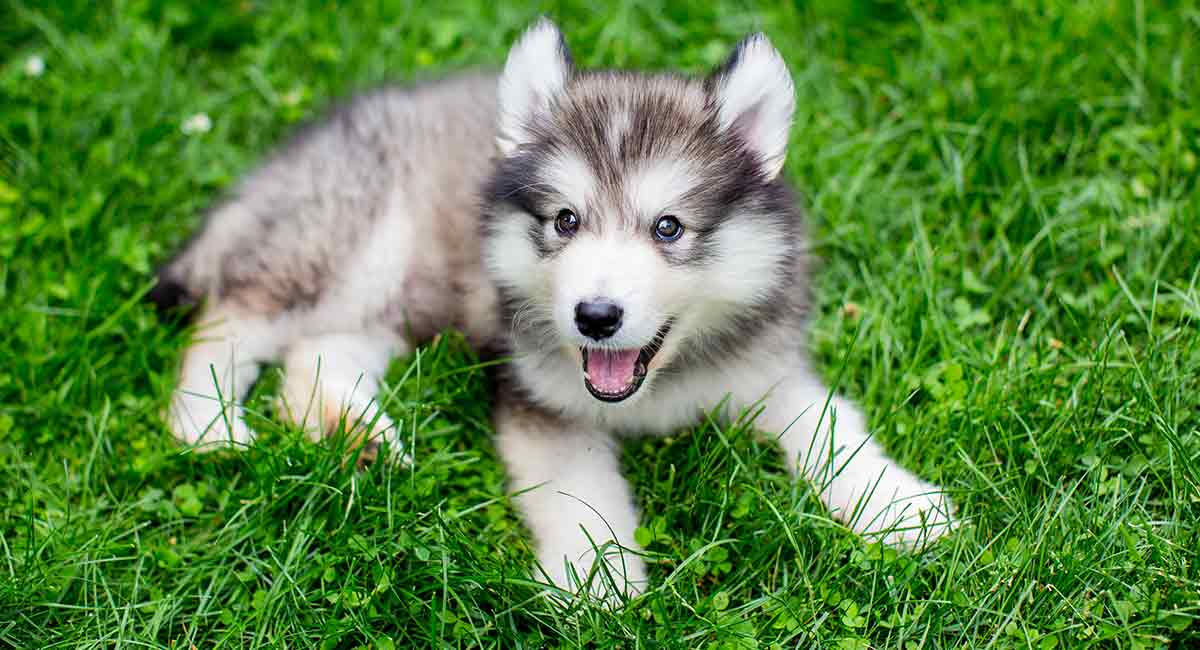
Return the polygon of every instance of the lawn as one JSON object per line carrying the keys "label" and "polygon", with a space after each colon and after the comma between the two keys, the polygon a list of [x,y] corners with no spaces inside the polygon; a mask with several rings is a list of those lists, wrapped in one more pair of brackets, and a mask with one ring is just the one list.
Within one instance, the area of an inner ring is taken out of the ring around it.
{"label": "lawn", "polygon": [[0,0],[0,647],[523,647],[1124,648],[1199,647],[1200,624],[1200,10],[1196,2],[830,2],[562,3],[542,7],[560,22],[580,64],[705,71],[748,30],[765,29],[786,57],[797,82],[798,110],[786,173],[806,194],[818,257],[811,345],[828,379],[863,403],[879,438],[904,464],[949,487],[964,527],[919,556],[868,546],[827,516],[808,485],[790,483],[774,448],[744,424],[702,426],[666,439],[630,441],[623,458],[642,510],[654,582],[645,596],[610,610],[585,601],[559,608],[524,576],[532,557],[491,443],[486,373],[453,334],[391,367],[387,408],[411,440],[412,467],[354,467],[337,441],[312,445],[271,417],[278,370],[268,371],[251,398],[261,442],[240,454],[180,454],[160,419],[188,333],[144,303],[154,269],[193,230],[203,209],[290,130],[335,98],[386,80],[418,79],[473,65],[495,65],[536,9],[479,0],[432,8],[410,3],[187,3]]}

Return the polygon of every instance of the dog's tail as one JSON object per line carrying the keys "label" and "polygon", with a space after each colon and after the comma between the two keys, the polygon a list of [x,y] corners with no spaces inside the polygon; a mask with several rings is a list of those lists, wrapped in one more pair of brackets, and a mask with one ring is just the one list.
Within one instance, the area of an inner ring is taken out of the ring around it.
{"label": "dog's tail", "polygon": [[202,298],[202,294],[191,280],[188,271],[187,258],[190,251],[192,242],[188,242],[174,257],[162,265],[156,272],[156,282],[146,295],[146,299],[154,305],[160,319],[182,324],[188,323]]}

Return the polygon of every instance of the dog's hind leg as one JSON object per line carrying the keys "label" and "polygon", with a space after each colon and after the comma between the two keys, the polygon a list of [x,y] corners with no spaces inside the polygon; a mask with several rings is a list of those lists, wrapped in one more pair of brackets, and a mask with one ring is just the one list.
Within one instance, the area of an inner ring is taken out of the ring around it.
{"label": "dog's hind leg", "polygon": [[176,439],[198,450],[209,450],[234,444],[246,444],[252,440],[253,434],[242,418],[243,413],[242,402],[259,373],[259,364],[275,359],[284,338],[277,324],[266,318],[247,315],[239,310],[219,305],[206,309],[200,318],[195,340],[184,353],[179,384],[169,408],[168,421]]}
{"label": "dog's hind leg", "polygon": [[284,355],[284,379],[281,414],[315,438],[335,432],[344,422],[344,429],[365,439],[363,454],[373,458],[386,435],[391,458],[404,459],[403,452],[394,424],[379,407],[377,396],[383,376],[392,357],[407,350],[407,345],[393,334],[363,332],[355,334],[328,334],[301,338],[290,345]]}

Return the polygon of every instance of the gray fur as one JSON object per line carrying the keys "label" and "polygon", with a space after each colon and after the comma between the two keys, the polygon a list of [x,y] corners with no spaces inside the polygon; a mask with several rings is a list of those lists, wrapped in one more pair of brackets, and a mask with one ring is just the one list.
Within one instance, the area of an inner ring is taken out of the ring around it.
{"label": "gray fur", "polygon": [[465,298],[490,293],[479,264],[478,200],[476,190],[489,171],[494,139],[495,76],[470,74],[411,88],[387,87],[363,94],[334,109],[326,119],[308,126],[248,176],[208,216],[201,232],[162,273],[186,286],[190,295],[228,303],[263,316],[314,310],[335,291],[356,252],[379,234],[387,219],[408,219],[421,237],[408,273],[396,280],[396,291],[364,296],[367,301],[344,310],[364,324],[379,322],[420,342],[449,327],[467,330],[480,343],[493,336],[494,324],[468,322],[473,314]]}

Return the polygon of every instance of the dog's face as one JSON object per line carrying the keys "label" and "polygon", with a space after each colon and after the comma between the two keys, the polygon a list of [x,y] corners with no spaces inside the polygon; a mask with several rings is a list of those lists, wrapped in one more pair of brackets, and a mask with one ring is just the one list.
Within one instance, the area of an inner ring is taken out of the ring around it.
{"label": "dog's face", "polygon": [[618,403],[634,395],[676,356],[690,352],[700,356],[767,307],[773,288],[794,262],[798,223],[788,194],[775,179],[782,166],[794,100],[791,79],[779,55],[763,36],[743,40],[726,64],[706,80],[616,72],[576,73],[558,30],[545,20],[532,27],[511,51],[500,84],[499,165],[486,194],[486,261],[505,298],[516,338],[535,351],[570,355],[578,363],[583,383],[595,399]]}

